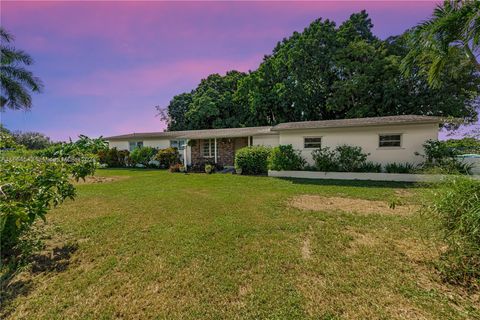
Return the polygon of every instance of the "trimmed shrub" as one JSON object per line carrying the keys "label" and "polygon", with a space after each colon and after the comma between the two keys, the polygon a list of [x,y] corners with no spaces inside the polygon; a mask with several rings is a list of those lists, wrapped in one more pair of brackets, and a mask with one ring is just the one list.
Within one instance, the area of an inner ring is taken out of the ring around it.
{"label": "trimmed shrub", "polygon": [[169,147],[170,148],[162,149],[158,150],[157,154],[155,156],[155,160],[159,162],[160,169],[161,168],[169,168],[174,165],[179,164],[180,164],[180,155],[177,148]]}
{"label": "trimmed shrub", "polygon": [[294,149],[292,145],[280,145],[273,148],[269,156],[268,161],[268,168],[271,170],[275,170],[279,171],[284,170],[302,170],[306,163],[305,159],[301,155],[299,151]]}
{"label": "trimmed shrub", "polygon": [[388,173],[415,173],[415,165],[407,162],[405,163],[392,163],[385,165],[385,171]]}
{"label": "trimmed shrub", "polygon": [[260,175],[267,174],[268,170],[268,159],[272,149],[264,146],[252,146],[243,148],[237,151],[235,155],[235,168],[241,170],[242,174],[251,175]]}
{"label": "trimmed shrub", "polygon": [[138,165],[148,166],[149,161],[154,157],[156,153],[156,149],[151,147],[138,147],[133,150],[130,154],[130,158],[132,162],[135,166]]}
{"label": "trimmed shrub", "polygon": [[433,185],[434,191],[430,200],[430,205],[426,206],[427,212],[433,213],[434,221],[438,221],[445,240],[448,245],[447,249],[442,255],[438,266],[445,280],[452,283],[459,284],[472,288],[480,289],[480,182],[466,177],[454,177],[438,185]]}

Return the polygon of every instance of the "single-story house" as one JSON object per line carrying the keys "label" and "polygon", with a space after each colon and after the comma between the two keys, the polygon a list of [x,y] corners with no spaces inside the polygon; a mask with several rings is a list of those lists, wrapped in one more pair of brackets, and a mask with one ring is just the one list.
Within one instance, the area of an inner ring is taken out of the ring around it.
{"label": "single-story house", "polygon": [[206,163],[214,163],[224,167],[233,166],[236,151],[243,147],[255,145],[274,146],[291,144],[294,148],[300,151],[309,164],[313,164],[312,151],[320,147],[334,147],[344,144],[362,147],[363,151],[370,154],[369,161],[385,164],[394,162],[401,163],[407,162],[414,163],[422,162],[422,158],[414,154],[423,152],[423,144],[430,139],[436,140],[438,136],[439,126],[442,121],[439,117],[411,115],[330,120],[280,123],[274,126],[251,127],[161,132],[136,133],[107,137],[108,144],[112,148],[131,150],[140,146],[147,146],[159,148],[175,147],[179,149],[183,162],[188,165],[200,165]]}

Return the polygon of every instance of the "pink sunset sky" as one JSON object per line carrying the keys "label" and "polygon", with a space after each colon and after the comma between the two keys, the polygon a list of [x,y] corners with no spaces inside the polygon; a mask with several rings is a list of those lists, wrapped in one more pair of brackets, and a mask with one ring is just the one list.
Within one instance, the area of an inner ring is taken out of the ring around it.
{"label": "pink sunset sky", "polygon": [[247,71],[257,68],[264,55],[270,53],[279,40],[305,28],[313,20],[320,17],[341,23],[352,13],[366,9],[375,25],[374,33],[381,38],[399,34],[430,16],[437,1],[417,1],[399,2],[391,1],[349,2],[345,1],[329,2],[121,2],[96,1],[30,2],[0,1],[1,24],[16,37],[15,46],[25,50],[36,60],[32,71],[45,82],[45,92],[34,96],[34,106],[30,112],[7,111],[1,115],[3,125],[12,130],[41,131],[56,140],[63,140],[83,134],[95,136],[147,131],[163,131],[164,125],[156,116],[155,105],[166,106],[174,95],[190,90],[211,73],[224,73],[232,69]]}

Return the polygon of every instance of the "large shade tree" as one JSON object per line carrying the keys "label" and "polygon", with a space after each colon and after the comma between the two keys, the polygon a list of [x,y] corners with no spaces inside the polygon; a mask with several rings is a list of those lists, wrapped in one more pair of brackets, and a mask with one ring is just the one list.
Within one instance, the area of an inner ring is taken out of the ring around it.
{"label": "large shade tree", "polygon": [[[360,117],[415,114],[459,117],[472,121],[476,119],[475,98],[478,94],[479,78],[472,65],[463,63],[466,57],[459,52],[453,53],[440,73],[444,81],[437,87],[430,87],[427,74],[418,68],[413,68],[408,75],[401,72],[402,61],[412,50],[408,32],[402,35],[383,40],[376,38],[372,32],[372,23],[366,12],[362,11],[353,15],[338,27],[333,21],[317,19],[301,32],[297,32],[278,43],[271,54],[266,56],[258,68],[247,75],[235,75],[235,81],[226,80],[233,77],[210,76],[191,92],[174,98],[168,108],[169,123],[182,124],[174,130],[243,126],[272,125],[283,122],[338,119]],[[450,75],[455,69],[455,76]]]}
{"label": "large shade tree", "polygon": [[41,81],[38,77],[34,76],[32,72],[25,68],[33,63],[31,56],[24,51],[13,47],[12,43],[14,39],[12,35],[6,31],[3,27],[0,27],[0,112],[6,109],[19,110],[29,110],[32,105],[31,93],[34,92],[38,93],[42,91],[43,85]]}

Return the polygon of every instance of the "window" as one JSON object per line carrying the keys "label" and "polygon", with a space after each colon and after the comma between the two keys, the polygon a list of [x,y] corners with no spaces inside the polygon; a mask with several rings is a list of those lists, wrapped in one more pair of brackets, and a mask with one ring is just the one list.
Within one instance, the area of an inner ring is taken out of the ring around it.
{"label": "window", "polygon": [[137,148],[143,147],[143,141],[129,141],[129,150],[130,152]]}
{"label": "window", "polygon": [[185,139],[181,139],[179,140],[170,140],[170,146],[174,148],[177,148],[179,151],[184,150],[184,149],[186,145],[186,141]]}
{"label": "window", "polygon": [[379,147],[401,147],[401,134],[386,134],[384,135],[379,135]]}
{"label": "window", "polygon": [[208,158],[214,157],[215,148],[214,143],[215,143],[214,139],[204,139],[202,145],[202,156]]}
{"label": "window", "polygon": [[320,137],[305,137],[304,140],[304,148],[321,148],[321,142],[322,138]]}

